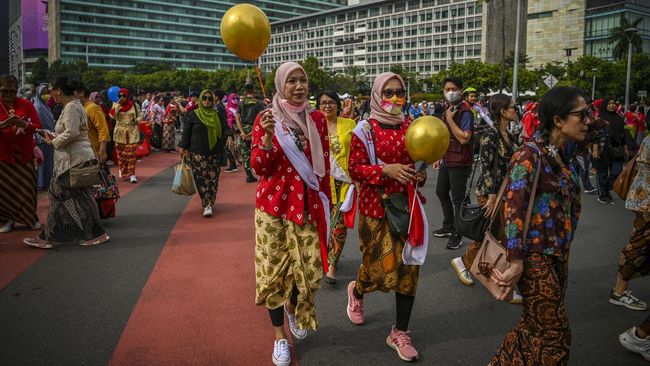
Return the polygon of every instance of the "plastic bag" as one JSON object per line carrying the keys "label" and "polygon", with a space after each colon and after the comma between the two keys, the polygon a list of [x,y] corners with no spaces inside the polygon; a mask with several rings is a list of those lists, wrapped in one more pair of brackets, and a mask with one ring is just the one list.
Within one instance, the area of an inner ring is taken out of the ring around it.
{"label": "plastic bag", "polygon": [[175,166],[175,174],[172,187],[172,191],[177,194],[181,195],[185,195],[192,196],[196,191],[192,173],[190,165],[186,163],[184,159],[179,164]]}

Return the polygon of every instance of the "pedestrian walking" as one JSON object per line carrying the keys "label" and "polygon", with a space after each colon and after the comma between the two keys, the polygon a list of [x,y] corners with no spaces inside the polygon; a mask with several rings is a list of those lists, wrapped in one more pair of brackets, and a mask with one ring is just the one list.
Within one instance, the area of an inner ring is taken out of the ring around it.
{"label": "pedestrian walking", "polygon": [[113,104],[109,114],[116,122],[114,133],[115,148],[117,149],[119,170],[119,176],[125,179],[129,179],[131,183],[137,183],[136,170],[136,150],[140,141],[140,131],[138,125],[142,117],[136,106],[129,97],[129,93],[127,89],[121,88],[118,94],[119,100]]}
{"label": "pedestrian walking", "polygon": [[257,116],[253,129],[251,159],[251,166],[261,176],[257,191],[255,216],[256,238],[255,254],[256,286],[256,304],[267,307],[275,333],[275,339],[272,360],[275,365],[286,366],[290,364],[291,358],[286,334],[283,326],[285,313],[294,339],[305,339],[308,330],[316,330],[318,326],[315,304],[315,296],[320,286],[323,270],[327,270],[327,251],[330,203],[330,184],[326,118],[319,112],[312,109],[308,102],[308,76],[302,67],[294,62],[286,62],[276,70],[275,81],[276,94],[273,99],[273,107]]}
{"label": "pedestrian walking", "polygon": [[[52,178],[53,170],[53,160],[54,152],[53,147],[45,143],[40,134],[34,134],[34,137],[37,144],[43,155],[43,162],[37,167],[37,188],[40,190],[48,190]],[[49,86],[44,84],[37,87],[36,97],[34,101],[34,106],[40,119],[42,128],[50,131],[54,131],[55,127],[54,117],[49,106],[46,104],[50,97]]]}
{"label": "pedestrian walking", "polygon": [[631,351],[642,355],[646,361],[650,361],[650,315],[640,325],[630,328],[618,336],[622,346]]}
{"label": "pedestrian walking", "polygon": [[[228,122],[228,127],[231,131],[234,137],[236,134],[235,128],[237,128],[236,119],[237,111],[240,101],[239,96],[235,93],[230,93],[227,97],[226,106],[224,106],[220,99],[218,102],[220,107],[226,113],[226,117]],[[238,171],[236,158],[234,157],[237,155],[234,150],[239,147],[235,145],[231,148],[225,148],[225,155],[227,159],[228,168],[224,171],[229,172],[234,172]]]}
{"label": "pedestrian walking", "polygon": [[81,103],[86,113],[88,122],[88,138],[91,144],[93,150],[100,164],[105,164],[107,160],[107,155],[106,148],[107,144],[110,140],[108,125],[103,111],[100,106],[91,101],[88,97],[90,93],[87,88],[80,84],[79,89],[75,91],[75,95],[78,96]]}
{"label": "pedestrian walking", "polygon": [[[514,329],[507,333],[504,340],[489,365],[493,366],[546,365],[566,365],[569,359],[570,347],[570,328],[566,312],[565,299],[568,281],[569,255],[581,208],[579,183],[575,169],[564,152],[564,145],[571,140],[583,143],[588,141],[588,106],[577,88],[567,87],[555,87],[543,96],[539,106],[540,132],[535,138],[514,153],[508,174],[511,181],[506,190],[504,208],[508,269],[502,273],[497,270],[492,270],[492,277],[504,290],[505,299],[517,285],[523,297],[522,316]],[[538,174],[538,182],[527,237],[522,237],[527,214],[527,208],[534,180]],[[536,168],[541,158],[540,171]]]}
{"label": "pedestrian walking", "polygon": [[423,184],[426,179],[426,171],[415,172],[414,165],[406,150],[404,137],[411,121],[401,112],[406,100],[406,86],[401,76],[387,71],[377,76],[372,85],[371,98],[371,110],[368,122],[362,122],[355,128],[350,147],[349,170],[352,180],[359,183],[359,237],[362,254],[362,261],[355,280],[349,283],[347,289],[348,299],[346,311],[349,319],[356,326],[364,323],[364,296],[378,290],[383,292],[394,291],[396,303],[396,319],[386,339],[386,344],[396,350],[399,358],[405,361],[414,361],[420,356],[411,341],[411,335],[408,327],[415,298],[419,277],[419,266],[404,256],[408,235],[394,232],[386,216],[385,199],[396,199],[408,197],[408,185]]}
{"label": "pedestrian walking", "polygon": [[[331,231],[328,258],[329,269],[324,280],[330,284],[336,284],[336,268],[347,238],[346,212],[354,213],[354,202],[356,195],[349,173],[348,164],[352,135],[356,124],[353,119],[338,117],[342,105],[337,92],[331,90],[321,92],[317,97],[316,109],[322,112],[327,121],[330,161],[330,184],[332,191],[331,195],[333,208],[331,215]],[[355,222],[353,218],[347,220],[352,222],[350,226]]]}
{"label": "pedestrian walking", "polygon": [[456,233],[455,226],[460,207],[465,195],[465,190],[473,162],[473,147],[472,143],[473,129],[473,115],[469,103],[460,96],[463,85],[462,80],[449,76],[444,82],[444,96],[450,104],[443,115],[442,119],[449,129],[450,141],[448,150],[440,161],[434,164],[434,168],[439,170],[436,188],[436,194],[441,203],[443,214],[442,228],[435,230],[432,234],[437,237],[450,237],[446,248],[453,250],[460,248],[462,244],[462,237]]}
{"label": "pedestrian walking", "polygon": [[257,182],[257,178],[253,175],[251,167],[251,152],[252,130],[256,116],[265,108],[263,103],[254,95],[254,88],[252,84],[249,83],[245,85],[245,96],[239,103],[236,116],[236,121],[240,136],[241,153],[244,167],[246,172],[246,182],[249,183]]}
{"label": "pedestrian walking", "polygon": [[610,97],[606,103],[602,103],[599,118],[600,118],[610,123],[606,134],[598,144],[594,144],[592,151],[593,162],[597,172],[599,197],[597,201],[604,204],[613,203],[613,197],[611,194],[614,182],[622,170],[626,159],[629,155],[628,147],[626,143],[626,133],[622,117],[615,112],[616,108],[616,100]]}
{"label": "pedestrian walking", "polygon": [[615,286],[610,293],[609,302],[616,305],[623,306],[629,309],[643,311],[647,309],[647,304],[635,297],[628,288],[629,281],[635,278],[646,276],[650,274],[650,135],[643,140],[636,158],[637,168],[637,173],[630,187],[625,204],[626,209],[633,211],[635,216],[633,223],[633,230],[629,242],[620,252],[618,273]]}
{"label": "pedestrian walking", "polygon": [[[492,212],[498,203],[496,202],[498,191],[507,173],[509,163],[514,152],[516,142],[507,130],[510,122],[517,119],[514,102],[511,97],[505,94],[495,94],[490,99],[490,114],[496,123],[486,128],[480,140],[479,154],[480,158],[478,165],[474,168],[480,171],[477,182],[477,202],[482,205],[486,214]],[[471,286],[474,282],[469,271],[482,243],[475,242],[470,243],[464,255],[451,260],[451,264],[460,280],[464,285]],[[505,236],[505,230],[502,212],[497,214],[495,221],[493,225],[495,238],[502,240]],[[521,303],[521,296],[516,291],[510,303]]]}
{"label": "pedestrian walking", "polygon": [[162,111],[162,136],[161,149],[166,152],[176,151],[176,123],[177,119],[172,117],[171,113],[165,113],[168,109],[169,103],[169,97],[165,96],[161,96],[158,101],[158,106],[160,107],[160,111]]}
{"label": "pedestrian walking", "polygon": [[75,99],[74,92],[80,89],[79,83],[66,77],[59,77],[53,81],[51,95],[64,106],[62,113],[55,126],[55,136],[48,133],[43,134],[44,143],[54,145],[54,176],[48,192],[49,202],[47,221],[39,236],[22,240],[26,245],[44,249],[50,249],[61,243],[77,243],[83,246],[91,246],[107,242],[109,237],[101,224],[97,205],[93,195],[94,187],[71,187],[71,168],[82,168],[98,164],[96,157],[88,137],[88,120],[84,109],[79,100]]}
{"label": "pedestrian walking", "polygon": [[18,82],[15,77],[3,74],[0,78],[0,224],[0,233],[6,233],[11,231],[16,223],[24,224],[35,230],[40,228],[39,222],[36,211],[37,203],[37,180],[34,165],[34,140],[33,135],[36,130],[41,128],[40,118],[35,108],[29,100],[17,97]]}
{"label": "pedestrian walking", "polygon": [[212,217],[217,194],[221,169],[220,161],[224,146],[233,144],[233,137],[227,127],[227,121],[220,119],[214,107],[215,97],[213,91],[205,90],[200,93],[197,108],[187,113],[183,122],[183,132],[180,145],[179,143],[181,159],[187,159],[192,169],[195,185],[201,199],[204,217]]}

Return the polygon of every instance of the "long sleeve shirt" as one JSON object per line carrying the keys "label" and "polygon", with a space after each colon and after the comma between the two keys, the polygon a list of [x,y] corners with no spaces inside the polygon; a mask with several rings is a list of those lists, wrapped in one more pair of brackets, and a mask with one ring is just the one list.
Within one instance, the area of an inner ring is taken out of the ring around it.
{"label": "long sleeve shirt", "polygon": [[[273,148],[269,150],[262,149],[263,139],[265,131],[260,124],[260,114],[258,114],[253,127],[252,137],[251,166],[260,177],[260,182],[257,189],[256,200],[256,208],[268,214],[302,225],[307,222],[314,222],[322,204],[315,191],[308,188],[281,147],[275,134],[272,139]],[[331,194],[329,170],[329,145],[327,139],[328,132],[325,118],[319,111],[313,111],[311,117],[315,123],[319,133],[324,154],[326,173],[324,177],[319,177],[319,190],[324,193],[330,198]],[[303,144],[303,151],[311,164],[311,155],[309,144]]]}

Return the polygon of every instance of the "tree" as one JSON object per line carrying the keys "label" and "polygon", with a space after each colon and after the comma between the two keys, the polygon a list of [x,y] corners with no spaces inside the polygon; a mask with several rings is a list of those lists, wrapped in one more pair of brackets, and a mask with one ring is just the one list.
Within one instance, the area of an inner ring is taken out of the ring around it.
{"label": "tree", "polygon": [[64,75],[66,72],[65,64],[60,60],[56,60],[50,64],[48,69],[47,76],[47,80],[50,81],[54,80],[56,77]]}
{"label": "tree", "polygon": [[400,75],[408,85],[411,93],[414,93],[422,91],[422,80],[418,79],[416,73],[407,70],[400,64],[394,64],[390,66],[389,70],[394,73]]}
{"label": "tree", "polygon": [[630,40],[633,47],[633,54],[642,52],[642,44],[643,42],[638,32],[626,32],[627,29],[635,28],[635,30],[644,18],[641,17],[631,22],[624,14],[622,14],[619,22],[619,26],[612,28],[610,31],[609,44],[615,44],[612,55],[615,60],[621,60],[627,56]]}
{"label": "tree", "polygon": [[325,87],[331,83],[331,76],[324,70],[320,66],[318,58],[314,56],[308,56],[305,60],[299,62],[304,69],[307,74],[309,81],[309,91],[311,94],[315,94],[319,91],[325,89]]}
{"label": "tree", "polygon": [[32,84],[37,85],[41,83],[48,83],[48,70],[49,66],[47,60],[43,58],[39,58],[33,65],[31,75],[28,79],[28,83]]}
{"label": "tree", "polygon": [[496,64],[490,64],[479,61],[470,60],[462,64],[456,63],[450,66],[449,69],[442,71],[432,77],[432,87],[434,91],[440,91],[444,87],[443,82],[448,76],[453,76],[461,79],[466,87],[473,87],[482,93],[487,93],[492,90],[496,90],[500,82],[499,71],[500,65]]}
{"label": "tree", "polygon": [[138,75],[142,75],[155,73],[161,71],[172,71],[173,69],[172,67],[166,64],[158,63],[139,63],[134,66],[128,69],[129,73]]}
{"label": "tree", "polygon": [[[519,59],[519,67],[524,66],[529,63],[531,59],[526,53],[522,52],[520,52]],[[507,67],[514,67],[514,50],[512,50],[506,57],[504,62]]]}

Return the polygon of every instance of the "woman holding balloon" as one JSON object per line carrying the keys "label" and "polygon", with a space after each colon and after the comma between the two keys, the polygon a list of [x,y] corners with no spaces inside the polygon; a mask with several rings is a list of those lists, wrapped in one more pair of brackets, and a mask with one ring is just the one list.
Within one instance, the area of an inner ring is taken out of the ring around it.
{"label": "woman holding balloon", "polygon": [[275,365],[289,365],[291,361],[287,339],[283,326],[286,313],[292,335],[297,339],[305,339],[308,329],[315,330],[318,326],[315,309],[315,295],[320,286],[323,270],[327,271],[327,249],[329,226],[330,202],[329,151],[327,137],[327,124],[323,115],[311,108],[308,102],[308,78],[303,68],[295,62],[287,62],[277,69],[275,79],[276,92],[272,109],[263,111],[257,116],[252,134],[251,166],[261,177],[257,190],[255,218],[256,234],[255,260],[256,274],[256,304],[267,307],[275,333],[275,340],[272,360]]}
{"label": "woman holding balloon", "polygon": [[116,102],[113,105],[109,113],[112,119],[116,121],[116,125],[114,131],[114,136],[115,146],[117,150],[119,169],[119,177],[128,178],[131,183],[137,183],[137,178],[135,174],[136,158],[136,150],[140,140],[140,132],[138,126],[139,122],[142,118],[136,106],[129,97],[128,89],[124,88],[120,88],[118,93]]}
{"label": "woman holding balloon", "polygon": [[[406,87],[402,78],[396,74],[388,72],[377,76],[372,87],[369,121],[358,123],[352,138],[349,165],[349,170],[352,180],[359,183],[359,236],[363,259],[355,281],[349,282],[348,293],[347,316],[354,325],[361,325],[364,321],[363,295],[379,290],[383,292],[395,291],[397,319],[386,340],[387,345],[396,350],[400,359],[408,362],[418,359],[418,352],[412,345],[408,326],[415,297],[419,275],[419,268],[426,254],[427,240],[426,217],[415,187],[424,183],[426,179],[426,171],[414,170],[414,162],[407,152],[405,137],[411,122],[401,111],[406,101]],[[400,231],[389,222],[388,206],[399,201],[413,208],[410,220],[411,226]]]}

